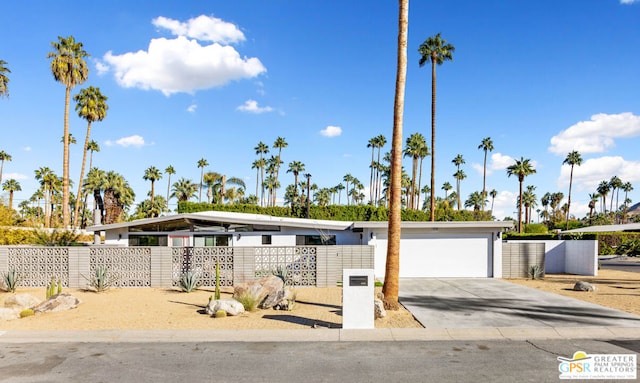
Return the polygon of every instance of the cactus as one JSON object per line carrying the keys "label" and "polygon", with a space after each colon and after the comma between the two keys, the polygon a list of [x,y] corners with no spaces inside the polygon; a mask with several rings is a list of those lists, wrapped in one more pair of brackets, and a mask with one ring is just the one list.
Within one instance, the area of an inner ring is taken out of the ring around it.
{"label": "cactus", "polygon": [[180,289],[184,292],[191,292],[197,289],[200,285],[200,278],[198,274],[189,270],[188,272],[184,273],[182,277],[179,282]]}
{"label": "cactus", "polygon": [[28,308],[30,309],[25,309],[20,312],[20,318],[24,318],[29,316],[33,316],[35,314],[33,309],[32,309]]}
{"label": "cactus", "polygon": [[55,279],[56,278],[52,277],[50,282],[47,287],[46,295],[46,299],[48,299],[55,295],[56,283]]}
{"label": "cactus", "polygon": [[220,276],[219,263],[216,263],[215,285],[215,298],[216,300],[220,300]]}
{"label": "cactus", "polygon": [[58,280],[57,287],[57,294],[61,294],[62,292],[62,288],[63,288],[61,280]]}
{"label": "cactus", "polygon": [[11,293],[15,293],[19,279],[17,272],[14,270],[10,270],[5,273],[4,272],[3,278],[6,290]]}
{"label": "cactus", "polygon": [[222,310],[217,310],[215,313],[215,318],[222,318],[227,316],[227,315],[226,311]]}

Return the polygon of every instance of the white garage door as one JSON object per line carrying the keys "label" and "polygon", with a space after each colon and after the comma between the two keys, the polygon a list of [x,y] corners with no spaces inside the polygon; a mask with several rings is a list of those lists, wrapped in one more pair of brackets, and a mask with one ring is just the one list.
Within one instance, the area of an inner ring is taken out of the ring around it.
{"label": "white garage door", "polygon": [[[492,263],[490,257],[490,238],[485,235],[467,235],[461,237],[441,235],[427,237],[407,234],[403,234],[401,247],[400,270],[400,277],[464,277],[468,278],[491,277]],[[386,238],[379,238],[376,253],[383,243],[386,249]]]}

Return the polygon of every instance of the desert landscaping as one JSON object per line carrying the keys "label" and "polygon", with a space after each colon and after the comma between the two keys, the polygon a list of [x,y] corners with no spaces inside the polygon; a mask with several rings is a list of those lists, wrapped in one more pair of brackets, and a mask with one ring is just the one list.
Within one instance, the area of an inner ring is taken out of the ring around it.
{"label": "desert landscaping", "polygon": [[[243,313],[235,317],[213,318],[203,311],[214,292],[214,288],[204,288],[188,293],[175,289],[149,288],[114,288],[99,293],[81,289],[64,289],[64,293],[70,293],[81,301],[77,308],[68,311],[41,313],[25,318],[6,321],[0,324],[0,330],[95,330],[118,329],[173,329],[177,330],[200,329],[277,329],[340,328],[342,321],[341,313],[342,291],[341,287],[321,288],[295,288],[296,299],[293,309],[287,312],[269,309]],[[609,270],[600,270],[598,277],[590,277],[571,275],[548,275],[543,279],[510,279],[509,282],[583,300],[640,315],[640,273]],[[375,320],[375,328],[415,328],[421,326],[406,309],[387,311],[387,317]],[[593,292],[580,292],[571,290],[577,280],[590,282],[598,288]],[[18,288],[17,293],[29,293],[44,301],[46,288]],[[11,294],[0,292],[0,307],[4,307],[5,299]],[[232,289],[222,289],[222,299],[231,297]]]}

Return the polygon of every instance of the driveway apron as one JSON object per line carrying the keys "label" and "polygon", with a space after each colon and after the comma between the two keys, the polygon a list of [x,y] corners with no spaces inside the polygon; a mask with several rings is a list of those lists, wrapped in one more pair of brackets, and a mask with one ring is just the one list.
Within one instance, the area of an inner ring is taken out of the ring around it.
{"label": "driveway apron", "polygon": [[402,278],[400,282],[399,300],[425,328],[471,328],[494,327],[600,327],[604,326],[615,327],[640,327],[640,316],[575,299],[522,286],[498,279],[468,278]]}

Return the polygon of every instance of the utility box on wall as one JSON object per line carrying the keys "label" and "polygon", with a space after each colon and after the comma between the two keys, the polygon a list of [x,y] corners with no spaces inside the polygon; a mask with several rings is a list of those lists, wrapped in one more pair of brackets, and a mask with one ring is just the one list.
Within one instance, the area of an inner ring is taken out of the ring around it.
{"label": "utility box on wall", "polygon": [[374,269],[343,269],[343,299],[342,306],[343,322],[342,329],[374,329]]}

